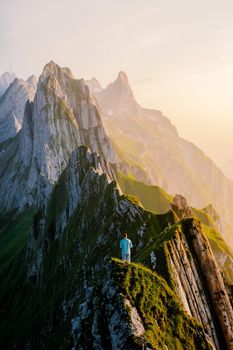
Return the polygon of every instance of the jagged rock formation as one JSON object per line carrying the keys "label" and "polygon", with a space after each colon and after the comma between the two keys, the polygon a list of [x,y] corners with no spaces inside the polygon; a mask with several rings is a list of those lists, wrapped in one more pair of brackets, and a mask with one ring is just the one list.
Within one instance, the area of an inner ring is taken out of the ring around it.
{"label": "jagged rock formation", "polygon": [[14,80],[16,77],[14,73],[11,73],[7,72],[3,74],[0,77],[0,97],[2,96],[9,86]]}
{"label": "jagged rock formation", "polygon": [[[184,222],[184,228],[185,236],[178,231],[174,239],[168,244],[172,269],[177,290],[184,305],[189,314],[194,316],[202,323],[215,344],[216,349],[220,348],[218,339],[225,339],[227,349],[233,349],[233,343],[232,330],[233,314],[231,304],[219,270],[208,241],[199,225],[191,219]],[[205,290],[206,293],[201,292]]]}
{"label": "jagged rock formation", "polygon": [[116,163],[116,157],[102,125],[98,108],[83,81],[74,79],[69,70],[60,68],[53,61],[45,66],[39,81],[34,101],[26,105],[22,130],[18,134],[11,142],[5,142],[0,149],[0,161],[2,165],[0,172],[0,208],[8,208],[17,207],[22,209],[27,205],[34,205],[35,199],[40,203],[45,203],[48,199],[54,185],[67,164],[72,151],[82,144],[86,145],[93,151],[101,155],[110,163]]}
{"label": "jagged rock formation", "polygon": [[[28,245],[27,257],[30,262],[30,267],[28,270],[28,277],[41,273],[41,266],[43,262],[43,253],[46,252],[54,240],[59,239],[61,234],[64,230],[77,207],[84,208],[95,204],[91,202],[95,199],[97,203],[102,194],[110,183],[114,181],[114,174],[111,168],[106,161],[96,154],[91,154],[86,147],[83,146],[72,152],[67,168],[62,172],[61,180],[57,185],[53,193],[52,199],[48,210],[50,214],[49,220],[46,221],[46,215],[39,208],[35,219],[35,229],[29,240]],[[41,277],[37,276],[37,280]]]}
{"label": "jagged rock formation", "polygon": [[107,88],[97,93],[98,100],[102,108],[104,105],[104,111],[110,116],[117,115],[121,117],[130,116],[136,116],[140,111],[140,107],[137,103],[134,97],[132,90],[129,85],[127,76],[122,70],[118,75],[117,80],[113,83],[108,85]]}
{"label": "jagged rock formation", "polygon": [[224,176],[220,169],[198,148],[193,144],[181,138],[178,134],[175,127],[171,123],[160,111],[140,107],[134,97],[125,74],[121,72],[115,81],[102,91],[94,93],[103,112],[104,122],[107,132],[111,139],[119,156],[123,171],[134,175],[138,180],[160,186],[172,194],[179,193],[185,197],[192,206],[201,208],[206,206],[208,203],[212,203],[220,215],[223,223],[223,231],[228,242],[233,245],[233,240],[230,228],[233,224],[232,198],[233,196],[233,183]]}
{"label": "jagged rock formation", "polygon": [[28,100],[31,101],[34,99],[35,94],[37,85],[36,77],[32,76],[26,81],[16,78],[8,88],[3,95],[0,100],[0,123],[1,127],[0,132],[0,143],[10,138],[15,136],[22,127],[25,105]]}
{"label": "jagged rock formation", "polygon": [[[227,245],[221,236],[222,227],[219,215],[211,204],[205,208],[202,211],[207,214],[207,218],[209,221],[209,223],[205,220],[202,214],[195,209],[197,217],[199,216],[200,220],[202,220],[204,224],[208,223],[207,227],[207,232],[208,238],[216,260],[221,271],[224,277],[226,287],[233,285],[233,252],[231,248]],[[170,207],[177,215],[181,219],[186,218],[190,218],[195,216],[194,211],[188,204],[185,198],[180,195],[176,195],[170,205]],[[231,293],[228,293],[230,298],[231,298]]]}
{"label": "jagged rock formation", "polygon": [[188,206],[186,199],[181,195],[176,194],[170,206],[170,207],[177,215],[180,219],[191,217],[195,216],[194,215],[193,211],[190,206]]}
{"label": "jagged rock formation", "polygon": [[98,93],[103,90],[102,86],[101,85],[97,80],[97,79],[93,77],[89,80],[85,80],[85,84],[89,87],[91,94],[94,95],[97,93]]}

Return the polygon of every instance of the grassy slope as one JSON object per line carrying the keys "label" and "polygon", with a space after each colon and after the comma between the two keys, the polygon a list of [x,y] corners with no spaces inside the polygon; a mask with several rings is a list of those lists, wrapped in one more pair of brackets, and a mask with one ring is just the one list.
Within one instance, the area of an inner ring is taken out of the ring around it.
{"label": "grassy slope", "polygon": [[144,339],[149,343],[149,347],[156,349],[174,349],[178,350],[185,349],[211,349],[205,339],[203,329],[195,320],[189,317],[182,307],[173,291],[169,288],[164,279],[143,266],[136,263],[126,264],[119,260],[113,258],[112,263],[113,277],[124,298],[130,300],[131,305],[136,308],[143,322],[145,329]]}
{"label": "grassy slope", "polygon": [[224,274],[225,279],[228,284],[233,285],[233,263],[232,265],[233,252],[221,235],[212,217],[207,213],[203,210],[193,209],[195,215],[202,223],[203,228],[209,240],[212,249],[215,256],[217,260],[224,260],[225,262],[221,264],[221,268]]}
{"label": "grassy slope", "polygon": [[167,212],[169,204],[172,200],[172,196],[165,192],[161,187],[157,186],[153,186],[147,185],[132,178],[131,178],[123,173],[119,172],[117,175],[117,180],[123,192],[127,195],[132,195],[138,197],[140,201],[145,209],[159,213],[163,213]]}
{"label": "grassy slope", "polygon": [[[119,172],[117,176],[117,180],[123,192],[128,195],[136,196],[142,204],[145,209],[159,213],[165,213],[168,207],[172,200],[172,196],[167,193],[163,189],[158,186],[153,186],[147,185],[132,178],[124,174]],[[222,267],[224,274],[226,279],[229,284],[233,284],[233,279],[232,264],[229,258],[233,258],[233,253],[219,232],[216,226],[214,219],[204,210],[193,208],[193,211],[196,218],[200,220],[203,225],[204,230],[210,242],[212,248],[215,255],[219,257],[224,254],[229,257],[226,261]]]}

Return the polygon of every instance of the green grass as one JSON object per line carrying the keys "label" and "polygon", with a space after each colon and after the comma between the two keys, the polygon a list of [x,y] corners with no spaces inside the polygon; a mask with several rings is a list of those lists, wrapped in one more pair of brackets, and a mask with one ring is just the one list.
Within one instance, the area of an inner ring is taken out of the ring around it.
{"label": "green grass", "polygon": [[178,349],[211,349],[205,338],[202,326],[193,319],[189,317],[182,307],[173,291],[169,288],[164,279],[159,276],[155,273],[140,264],[132,263],[128,264],[116,259],[112,259],[112,270],[113,278],[124,298],[129,300],[132,306],[136,307],[145,329],[144,338],[153,349],[164,349],[166,345],[169,350]]}
{"label": "green grass", "polygon": [[117,176],[117,180],[122,190],[126,195],[130,195],[138,197],[139,200],[142,204],[145,209],[159,213],[163,213],[167,212],[169,205],[171,202],[173,197],[167,193],[159,186],[155,186],[147,185],[134,179],[130,176],[128,176],[121,172],[118,172]]}
{"label": "green grass", "polygon": [[211,217],[212,216],[203,210],[195,208],[192,208],[193,211],[196,218],[200,220],[202,223],[203,224],[210,227],[216,227],[216,225],[214,219]]}
{"label": "green grass", "polygon": [[[204,208],[203,210],[194,209],[195,217],[199,219],[202,223],[202,227],[207,236],[213,252],[215,256],[217,261],[219,261],[220,268],[222,270],[225,280],[229,285],[233,285],[233,263],[232,265],[233,252],[224,239],[222,235],[219,231],[217,227],[214,219],[207,211],[212,206],[208,206],[206,211]],[[220,263],[220,262],[224,260],[224,263]]]}

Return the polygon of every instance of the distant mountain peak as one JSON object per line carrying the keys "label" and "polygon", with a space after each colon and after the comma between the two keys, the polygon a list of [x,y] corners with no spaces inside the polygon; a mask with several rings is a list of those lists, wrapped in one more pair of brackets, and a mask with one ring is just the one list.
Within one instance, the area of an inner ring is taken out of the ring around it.
{"label": "distant mountain peak", "polygon": [[10,78],[12,80],[16,77],[15,73],[11,72],[6,72],[4,73],[0,76],[0,80],[7,80],[7,82]]}
{"label": "distant mountain peak", "polygon": [[117,80],[123,83],[124,84],[129,85],[127,74],[123,71],[120,71],[118,74]]}
{"label": "distant mountain peak", "polygon": [[111,84],[109,84],[107,88],[111,86],[112,87],[117,89],[118,90],[119,88],[123,90],[128,94],[132,96],[133,96],[133,93],[129,83],[128,78],[125,72],[124,71],[120,71],[118,74],[117,79]]}
{"label": "distant mountain peak", "polygon": [[93,76],[90,80],[91,82],[99,84],[101,86],[100,82],[94,77]]}
{"label": "distant mountain peak", "polygon": [[103,90],[103,88],[98,80],[94,77],[93,77],[89,80],[85,80],[85,83],[89,88],[92,95],[96,95],[97,94]]}
{"label": "distant mountain peak", "polygon": [[72,72],[70,68],[68,67],[62,67],[62,70],[66,72],[71,78],[75,79],[75,77]]}
{"label": "distant mountain peak", "polygon": [[100,104],[101,108],[105,111],[107,115],[112,115],[113,113],[123,116],[128,115],[137,116],[140,107],[135,98],[132,90],[129,84],[128,78],[125,72],[120,71],[115,81],[111,83],[102,91],[97,95],[98,101]]}
{"label": "distant mountain peak", "polygon": [[16,77],[15,73],[7,72],[3,73],[0,77],[0,97],[1,97],[10,85],[14,80]]}
{"label": "distant mountain peak", "polygon": [[28,77],[27,81],[29,84],[33,84],[34,85],[35,84],[36,86],[37,82],[37,78],[33,75],[32,75]]}

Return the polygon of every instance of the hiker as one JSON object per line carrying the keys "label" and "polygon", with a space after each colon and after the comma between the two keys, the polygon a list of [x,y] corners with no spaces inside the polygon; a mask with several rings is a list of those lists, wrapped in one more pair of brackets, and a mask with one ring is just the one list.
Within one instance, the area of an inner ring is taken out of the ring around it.
{"label": "hiker", "polygon": [[130,262],[131,254],[131,249],[133,246],[131,240],[127,238],[127,233],[123,233],[123,239],[121,239],[120,243],[120,247],[122,260],[129,262]]}

